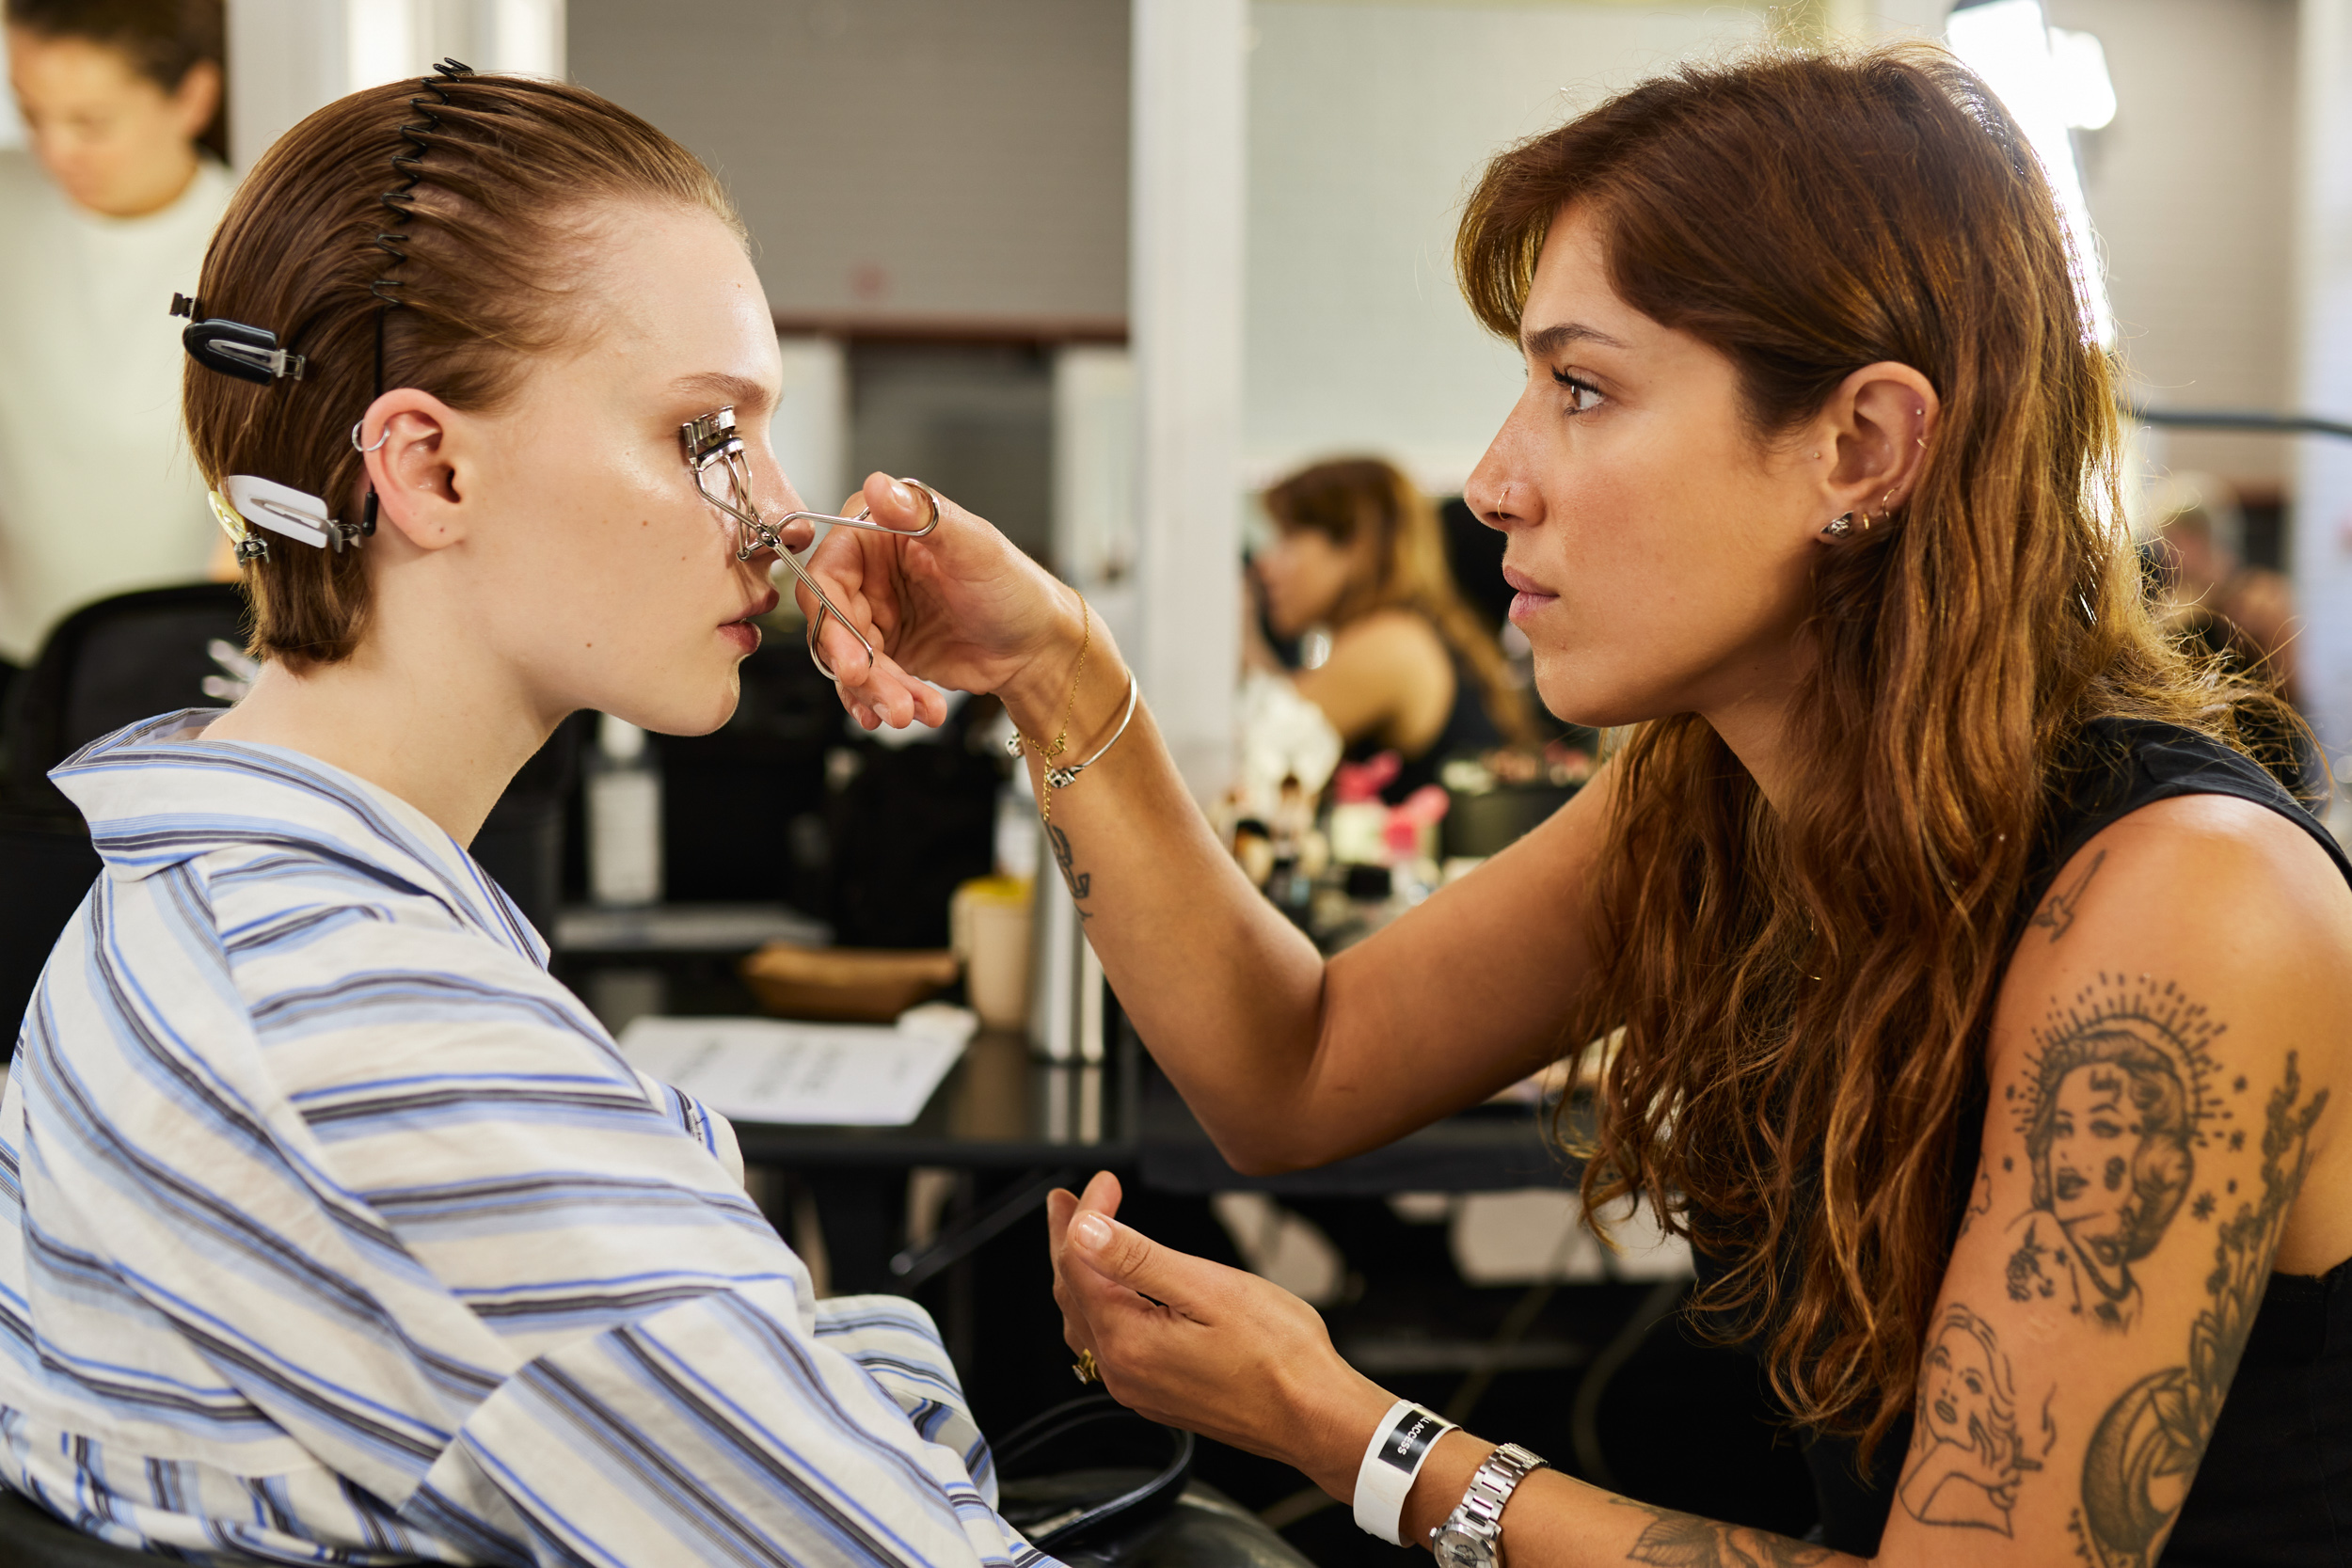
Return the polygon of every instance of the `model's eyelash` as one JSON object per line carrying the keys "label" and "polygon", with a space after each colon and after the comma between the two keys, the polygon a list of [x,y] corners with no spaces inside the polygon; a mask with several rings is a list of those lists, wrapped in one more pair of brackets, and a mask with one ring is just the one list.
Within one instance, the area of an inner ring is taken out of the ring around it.
{"label": "model's eyelash", "polygon": [[[1574,401],[1573,412],[1584,412],[1606,396],[1598,387],[1570,372],[1555,369],[1550,372],[1556,384],[1579,395]],[[1590,404],[1583,400],[1588,397],[1593,401]]]}

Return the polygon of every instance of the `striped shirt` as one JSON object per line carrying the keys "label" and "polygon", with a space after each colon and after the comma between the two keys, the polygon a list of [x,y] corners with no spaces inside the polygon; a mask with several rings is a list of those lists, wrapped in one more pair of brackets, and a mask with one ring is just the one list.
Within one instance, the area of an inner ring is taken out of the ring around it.
{"label": "striped shirt", "polygon": [[217,1561],[637,1564],[1048,1564],[995,1511],[992,1464],[929,1317],[895,1297],[814,1299],[808,1272],[751,1203],[726,1121],[629,1068],[587,1009],[547,973],[545,944],[462,847],[420,812],[383,791],[293,751],[199,738],[209,709],[150,720],[84,749],[51,775],[85,813],[107,869],[59,940],[23,1024],[0,1114],[0,1480],[82,1528],[119,1544]]}

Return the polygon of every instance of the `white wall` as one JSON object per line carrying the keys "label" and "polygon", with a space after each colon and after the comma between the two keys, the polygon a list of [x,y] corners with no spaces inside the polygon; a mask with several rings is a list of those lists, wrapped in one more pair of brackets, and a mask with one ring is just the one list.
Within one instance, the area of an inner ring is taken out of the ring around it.
{"label": "white wall", "polygon": [[1762,12],[1730,5],[1382,5],[1259,0],[1251,11],[1244,445],[1247,478],[1254,487],[1304,460],[1347,449],[1392,454],[1432,489],[1458,489],[1518,391],[1518,356],[1477,327],[1454,285],[1450,250],[1461,202],[1486,159],[1511,142],[1547,129],[1685,56],[1723,52],[1763,37]]}
{"label": "white wall", "polygon": [[[2352,0],[2302,0],[2297,135],[2301,150],[2295,257],[2299,392],[2307,407],[2352,417]],[[2306,710],[2331,754],[2352,750],[2352,442],[2308,439],[2299,444],[2294,547],[2296,592],[2306,626],[2297,652]]]}
{"label": "white wall", "polygon": [[574,78],[646,118],[699,153],[724,177],[749,223],[771,303],[783,313],[892,318],[1123,318],[1127,304],[1128,10],[1117,0],[571,0],[569,55]]}
{"label": "white wall", "polygon": [[[2123,360],[2139,395],[2154,407],[2282,410],[2293,405],[2293,208],[2296,7],[2294,0],[2044,0],[2052,24],[2093,32],[2103,41],[2120,106],[2111,126],[2080,138],[2088,203],[2104,249]],[[2218,472],[2243,483],[2276,486],[2291,473],[2293,444],[2274,437],[2166,431],[2153,453],[2165,466]]]}

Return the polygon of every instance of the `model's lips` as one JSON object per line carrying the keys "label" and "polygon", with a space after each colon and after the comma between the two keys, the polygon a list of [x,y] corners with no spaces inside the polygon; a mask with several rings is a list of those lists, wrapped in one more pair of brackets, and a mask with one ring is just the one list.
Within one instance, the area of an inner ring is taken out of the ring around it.
{"label": "model's lips", "polygon": [[720,635],[737,646],[743,657],[758,649],[761,640],[761,631],[755,621],[772,610],[780,600],[777,591],[771,588],[739,618],[722,624],[718,628]]}
{"label": "model's lips", "polygon": [[1502,569],[1506,583],[1515,590],[1515,596],[1508,612],[1509,619],[1518,624],[1557,602],[1558,595],[1522,572],[1507,565]]}

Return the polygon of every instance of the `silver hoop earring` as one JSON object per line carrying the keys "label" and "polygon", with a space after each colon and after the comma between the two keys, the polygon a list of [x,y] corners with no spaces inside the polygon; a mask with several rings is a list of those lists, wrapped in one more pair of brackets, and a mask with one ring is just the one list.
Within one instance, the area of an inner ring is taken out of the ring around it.
{"label": "silver hoop earring", "polygon": [[363,455],[381,450],[389,439],[389,421],[374,444],[362,446],[359,439],[365,423],[363,420],[355,423],[351,429],[349,438],[354,451]]}

